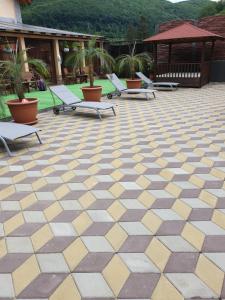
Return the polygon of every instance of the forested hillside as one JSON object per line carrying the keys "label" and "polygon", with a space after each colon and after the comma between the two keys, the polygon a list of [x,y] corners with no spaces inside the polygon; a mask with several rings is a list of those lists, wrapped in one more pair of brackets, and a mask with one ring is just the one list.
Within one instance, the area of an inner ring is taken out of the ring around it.
{"label": "forested hillside", "polygon": [[113,38],[126,37],[128,33],[138,29],[141,31],[146,31],[146,34],[153,33],[156,25],[162,22],[173,19],[180,19],[189,18],[194,19],[199,17],[203,7],[210,3],[210,0],[194,0],[186,1],[174,4],[165,0],[79,0],[33,0],[31,5],[23,8],[23,19],[25,23],[45,26],[87,33],[100,34]]}

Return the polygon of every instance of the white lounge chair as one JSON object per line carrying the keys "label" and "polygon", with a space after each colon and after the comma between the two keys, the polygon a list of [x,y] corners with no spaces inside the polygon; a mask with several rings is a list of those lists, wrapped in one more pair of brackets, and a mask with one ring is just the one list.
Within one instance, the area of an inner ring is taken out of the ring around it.
{"label": "white lounge chair", "polygon": [[14,141],[20,138],[28,136],[35,133],[40,144],[42,144],[41,140],[38,134],[39,129],[36,128],[31,126],[14,123],[6,122],[0,122],[0,140],[3,144],[9,156],[13,156],[12,152],[11,152],[7,143],[9,141]]}
{"label": "white lounge chair", "polygon": [[59,114],[61,112],[59,111],[64,111],[68,109],[76,110],[76,108],[83,108],[95,110],[100,120],[102,120],[101,116],[100,111],[102,111],[110,109],[112,110],[114,115],[116,115],[115,110],[113,104],[105,102],[84,101],[80,99],[75,95],[64,85],[59,85],[57,86],[53,86],[49,87],[53,97],[54,99],[54,95],[58,97],[63,103],[62,105],[56,107],[55,106],[53,110],[55,114]]}
{"label": "white lounge chair", "polygon": [[176,90],[178,88],[179,84],[180,83],[170,82],[154,82],[152,81],[141,72],[136,72],[136,75],[143,81],[144,81],[146,88],[153,88],[159,90]]}
{"label": "white lounge chair", "polygon": [[155,94],[156,90],[152,89],[127,89],[114,72],[113,74],[107,74],[107,78],[109,79],[116,89],[117,90],[113,93],[110,93],[107,95],[108,99],[112,99],[113,95],[121,97],[121,94],[130,94],[134,93],[141,94],[141,93],[145,95],[147,100],[151,99],[150,98],[151,93],[154,97],[155,99]]}

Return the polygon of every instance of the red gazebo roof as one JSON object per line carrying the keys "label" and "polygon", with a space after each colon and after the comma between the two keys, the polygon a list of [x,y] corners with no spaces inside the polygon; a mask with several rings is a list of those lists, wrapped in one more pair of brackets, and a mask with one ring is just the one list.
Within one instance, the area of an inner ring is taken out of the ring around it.
{"label": "red gazebo roof", "polygon": [[151,37],[144,40],[144,42],[155,43],[179,43],[183,42],[200,41],[214,40],[221,39],[225,39],[221,36],[206,30],[200,28],[193,25],[189,23],[184,23],[184,24],[177,26],[176,27],[163,32],[157,34]]}
{"label": "red gazebo roof", "polygon": [[32,2],[32,0],[19,0],[19,3],[22,4],[31,4]]}

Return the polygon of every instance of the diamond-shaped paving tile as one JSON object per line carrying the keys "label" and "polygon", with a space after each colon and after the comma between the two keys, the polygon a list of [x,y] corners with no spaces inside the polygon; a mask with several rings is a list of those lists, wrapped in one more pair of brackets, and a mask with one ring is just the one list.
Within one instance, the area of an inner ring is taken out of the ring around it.
{"label": "diamond-shaped paving tile", "polygon": [[102,121],[76,113],[62,113],[56,117],[50,112],[40,113],[38,125],[44,144],[39,147],[32,136],[15,144],[16,157],[9,158],[3,151],[0,155],[0,299],[44,299],[103,300],[124,299],[156,300],[225,299],[225,256],[225,149],[224,100],[225,86],[220,84],[206,86],[201,89],[179,89],[171,93],[158,92],[156,101],[146,101],[136,100],[140,95],[130,95],[125,99],[112,99],[118,112],[116,117],[105,116]]}

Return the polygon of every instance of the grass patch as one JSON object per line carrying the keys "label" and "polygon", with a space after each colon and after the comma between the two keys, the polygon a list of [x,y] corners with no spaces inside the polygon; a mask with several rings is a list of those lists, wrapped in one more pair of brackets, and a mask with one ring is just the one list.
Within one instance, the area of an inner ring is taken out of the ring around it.
{"label": "grass patch", "polygon": [[[36,98],[39,100],[38,105],[38,110],[40,111],[54,106],[52,96],[49,90],[45,91],[33,91],[29,93],[26,93],[26,97],[31,98]],[[109,80],[95,80],[95,85],[101,85],[103,88],[103,94],[106,94],[114,91],[115,90],[113,86]],[[68,88],[76,95],[80,98],[83,99],[83,95],[81,89],[79,89],[83,86],[87,86],[90,84],[85,83],[83,84],[79,84],[67,85]],[[11,115],[6,104],[5,107],[5,116],[4,115],[2,109],[0,105],[0,119],[4,118],[4,117],[9,117]],[[11,94],[3,97],[3,101],[7,101],[16,98],[16,95]],[[56,100],[56,104],[61,104],[61,102],[59,99],[55,98]]]}

